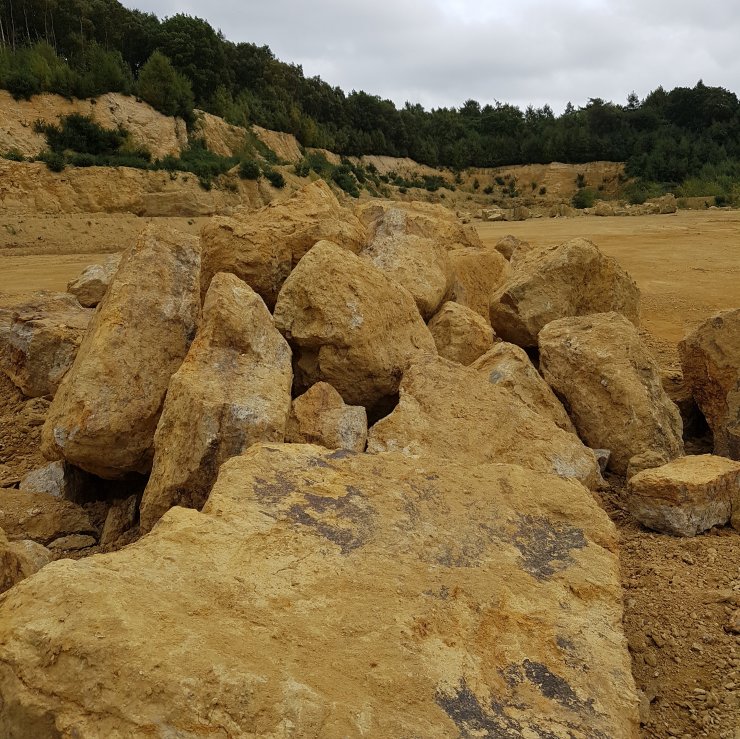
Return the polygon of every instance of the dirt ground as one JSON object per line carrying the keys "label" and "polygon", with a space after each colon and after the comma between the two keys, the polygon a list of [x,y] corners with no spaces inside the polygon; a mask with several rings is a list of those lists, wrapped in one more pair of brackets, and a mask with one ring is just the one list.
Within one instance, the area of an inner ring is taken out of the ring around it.
{"label": "dirt ground", "polygon": [[[635,523],[623,509],[623,480],[613,478],[600,500],[621,531],[626,626],[637,684],[643,694],[642,709],[644,738],[707,737],[714,739],[740,739],[740,637],[729,629],[730,620],[740,611],[740,534],[721,528],[690,540],[652,534]],[[676,343],[696,324],[716,311],[740,305],[740,211],[683,211],[675,215],[616,218],[538,219],[515,223],[484,223],[477,226],[484,242],[492,243],[509,233],[536,244],[556,243],[578,235],[591,239],[608,254],[613,255],[632,275],[642,290],[644,335],[666,372],[678,372]],[[68,281],[103,254],[122,250],[131,243],[146,220],[130,215],[0,216],[0,305],[15,302],[24,294],[38,289],[64,290]],[[42,463],[38,453],[38,405],[24,400],[8,381],[0,377],[0,484]],[[196,234],[204,219],[164,219],[176,227]],[[705,451],[706,439],[693,441],[689,451]]]}

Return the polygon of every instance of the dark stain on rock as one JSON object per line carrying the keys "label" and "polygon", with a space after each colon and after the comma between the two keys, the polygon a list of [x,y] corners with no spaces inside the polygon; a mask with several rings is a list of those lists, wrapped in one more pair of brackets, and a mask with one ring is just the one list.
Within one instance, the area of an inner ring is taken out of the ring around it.
{"label": "dark stain on rock", "polygon": [[522,665],[526,678],[537,687],[544,697],[557,702],[572,711],[581,713],[592,712],[592,701],[582,702],[566,680],[552,672],[546,665],[525,659]]}
{"label": "dark stain on rock", "polygon": [[341,460],[350,457],[356,456],[358,453],[352,450],[344,449],[338,449],[327,456],[328,459],[335,460]]}
{"label": "dark stain on rock", "polygon": [[544,580],[572,564],[571,550],[584,548],[588,543],[582,530],[566,524],[556,524],[544,517],[530,516],[521,516],[510,542],[521,552],[521,565],[524,570],[540,580]]}
{"label": "dark stain on rock", "polygon": [[289,496],[296,491],[295,482],[283,473],[276,472],[274,480],[270,481],[260,478],[255,478],[253,489],[255,496],[261,501],[275,505]]}

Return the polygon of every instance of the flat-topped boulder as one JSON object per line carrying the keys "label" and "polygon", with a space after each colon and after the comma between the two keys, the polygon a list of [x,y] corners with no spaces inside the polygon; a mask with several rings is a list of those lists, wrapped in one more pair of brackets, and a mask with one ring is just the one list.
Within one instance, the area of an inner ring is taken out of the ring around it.
{"label": "flat-topped boulder", "polygon": [[226,736],[344,737],[349,736],[557,736],[564,728],[574,739],[634,739],[638,733],[637,699],[623,627],[616,528],[581,485],[509,465],[480,465],[473,470],[461,463],[396,455],[370,455],[288,444],[257,446],[225,463],[203,512],[172,508],[149,535],[123,550],[77,562],[60,560],[15,586],[0,603],[0,734],[7,736],[197,736],[219,730]]}

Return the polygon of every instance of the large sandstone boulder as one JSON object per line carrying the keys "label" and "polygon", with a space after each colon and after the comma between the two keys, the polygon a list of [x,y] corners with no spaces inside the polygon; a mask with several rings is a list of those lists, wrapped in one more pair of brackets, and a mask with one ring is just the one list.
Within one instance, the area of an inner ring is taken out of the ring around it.
{"label": "large sandstone boulder", "polygon": [[62,379],[71,366],[93,315],[93,311],[82,308],[75,298],[65,293],[40,292],[32,301],[12,309],[0,309],[0,367],[14,384],[29,398],[55,394]]}
{"label": "large sandstone boulder", "polygon": [[495,247],[484,247],[480,248],[460,248],[449,251],[449,258],[451,273],[449,288],[445,300],[458,303],[474,311],[490,322],[489,314],[491,297],[509,277],[510,269],[507,260]]}
{"label": "large sandstone boulder", "polygon": [[436,458],[475,465],[494,462],[517,464],[530,469],[576,479],[591,488],[596,488],[602,481],[596,456],[576,436],[557,427],[547,416],[536,413],[505,388],[492,385],[481,373],[441,358],[427,356],[416,360],[405,373],[400,388],[400,402],[392,413],[379,421],[369,431],[368,452],[402,451],[410,456],[427,454]]}
{"label": "large sandstone boulder", "polygon": [[0,603],[0,735],[114,737],[156,736],[437,737],[465,736],[550,737],[633,739],[638,735],[637,700],[622,623],[620,578],[615,527],[580,485],[507,465],[482,465],[472,471],[463,464],[395,455],[373,456],[291,444],[254,447],[225,463],[203,512],[172,508],[149,535],[123,550],[78,562],[58,561],[12,589]]}
{"label": "large sandstone boulder", "polygon": [[606,256],[591,242],[580,237],[557,245],[529,249],[512,261],[513,270],[507,282],[491,297],[490,320],[495,332],[505,340],[523,347],[537,346],[537,334],[547,323],[560,318],[613,311],[620,312],[637,325],[639,321],[639,291],[635,283],[613,258]]}
{"label": "large sandstone boulder", "polygon": [[312,248],[291,274],[281,290],[274,312],[275,323],[294,347],[297,388],[304,390],[319,381],[326,381],[336,389],[348,404],[370,406],[397,392],[401,376],[411,357],[421,352],[436,353],[434,341],[423,321],[410,294],[367,261],[328,241],[322,241]]}
{"label": "large sandstone boulder", "polygon": [[323,180],[317,180],[286,199],[271,203],[262,209],[239,218],[216,217],[202,229],[202,243],[203,247],[201,289],[204,296],[213,276],[218,272],[231,272],[244,281],[263,298],[269,308],[273,308],[282,284],[303,255],[320,240],[327,239],[353,252],[359,252],[367,238],[365,229],[355,216],[340,205],[335,195]]}
{"label": "large sandstone boulder", "polygon": [[170,377],[180,366],[196,330],[199,311],[200,250],[198,238],[163,227],[150,225],[146,227],[135,244],[125,255],[104,299],[97,310],[71,370],[66,375],[49,410],[42,434],[42,452],[51,460],[61,458],[100,477],[116,479],[132,472],[145,473],[151,468],[154,434]]}
{"label": "large sandstone boulder", "polygon": [[305,393],[294,400],[292,406],[286,429],[285,440],[292,443],[308,443],[320,445],[330,449],[347,449],[359,452],[364,451],[367,439],[367,414],[364,407],[346,405],[341,396],[332,386],[324,382],[318,382]]}
{"label": "large sandstone boulder", "polygon": [[717,525],[725,525],[730,519],[734,506],[740,506],[740,463],[709,454],[677,458],[662,466],[642,471],[633,476],[628,483],[628,508],[634,517],[647,527],[665,533],[681,536],[693,536]]}
{"label": "large sandstone boulder", "polygon": [[492,384],[505,389],[514,395],[533,411],[550,419],[563,430],[573,433],[577,432],[564,407],[534,366],[524,350],[517,346],[506,342],[498,342],[493,348],[471,364],[471,368],[482,374]]}
{"label": "large sandstone boulder", "polygon": [[201,326],[182,365],[171,379],[154,440],[155,451],[152,471],[141,503],[141,528],[148,531],[171,506],[178,505],[200,508],[207,498],[221,463],[259,441],[283,441],[291,402],[292,369],[290,348],[273,324],[272,318],[261,298],[238,277],[220,272],[213,278],[204,303]]}
{"label": "large sandstone boulder", "polygon": [[52,555],[46,547],[31,540],[9,541],[4,531],[0,527],[0,594],[4,592],[17,583],[35,573],[51,561]]}
{"label": "large sandstone boulder", "polygon": [[540,364],[545,380],[565,402],[579,434],[590,447],[611,450],[609,468],[618,473],[625,474],[631,457],[647,451],[659,452],[671,459],[683,454],[682,425],[679,411],[666,394],[662,386],[659,369],[633,324],[620,314],[606,313],[587,316],[561,319],[549,324],[539,333]]}
{"label": "large sandstone boulder", "polygon": [[493,346],[494,340],[494,334],[488,321],[472,310],[455,302],[446,302],[430,321],[428,327],[434,339],[437,350],[440,356],[463,365],[469,365]]}
{"label": "large sandstone boulder", "polygon": [[114,254],[108,258],[101,264],[90,265],[76,278],[68,283],[67,290],[76,297],[79,303],[84,307],[92,308],[97,306],[102,300],[121,261],[121,254]]}
{"label": "large sandstone boulder", "polygon": [[433,315],[440,305],[448,289],[451,277],[451,271],[447,247],[439,238],[416,235],[413,231],[413,224],[408,224],[409,210],[399,207],[383,209],[376,221],[372,221],[367,225],[371,236],[369,243],[361,253],[362,257],[370,261],[373,265],[409,291],[413,297],[422,316],[427,319]]}
{"label": "large sandstone boulder", "polygon": [[690,387],[692,394],[713,432],[715,454],[740,460],[740,308],[722,312],[703,322],[678,345],[685,383]]}

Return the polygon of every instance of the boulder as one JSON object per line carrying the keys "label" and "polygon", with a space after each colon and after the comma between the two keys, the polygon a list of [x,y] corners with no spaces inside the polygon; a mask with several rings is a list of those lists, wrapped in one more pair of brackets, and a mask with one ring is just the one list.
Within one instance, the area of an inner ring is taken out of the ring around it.
{"label": "boulder", "polygon": [[299,260],[318,240],[327,239],[353,252],[359,252],[367,238],[365,229],[355,216],[340,205],[335,195],[323,180],[317,180],[285,199],[271,203],[257,212],[251,212],[240,218],[214,217],[202,230],[202,262],[201,291],[204,297],[213,275],[219,272],[234,273],[260,295],[270,309],[274,307],[281,286]]}
{"label": "boulder", "polygon": [[428,327],[433,337],[439,355],[451,361],[465,365],[469,365],[493,346],[494,340],[494,334],[488,322],[476,312],[455,302],[446,302],[430,321]]}
{"label": "boulder", "polygon": [[52,560],[52,554],[42,545],[30,540],[9,541],[4,531],[0,528],[0,595],[17,583],[35,573]]}
{"label": "boulder", "polygon": [[132,472],[147,473],[151,467],[154,434],[170,377],[180,366],[196,330],[199,311],[200,250],[197,238],[165,227],[150,225],[143,230],[136,243],[125,255],[105,297],[96,312],[72,368],[65,377],[49,410],[42,434],[42,451],[49,460],[61,458],[100,477],[115,479]]}
{"label": "boulder", "polygon": [[646,451],[632,457],[629,461],[626,474],[628,480],[637,474],[645,470],[652,469],[664,465],[669,461],[663,452],[655,451]]}
{"label": "boulder", "polygon": [[620,312],[637,325],[639,321],[639,291],[635,283],[613,258],[603,255],[593,243],[580,237],[558,245],[533,248],[525,252],[512,263],[513,270],[510,277],[491,298],[490,319],[495,332],[505,340],[523,347],[537,346],[537,334],[548,323],[560,318],[613,311]]}
{"label": "boulder", "polygon": [[506,260],[510,260],[515,250],[525,243],[525,242],[510,234],[500,239],[495,245],[495,248]]}
{"label": "boulder", "polygon": [[615,211],[614,206],[610,203],[603,201],[598,201],[594,208],[594,215],[601,217],[609,217],[615,215]]}
{"label": "boulder", "polygon": [[328,241],[322,241],[312,248],[287,279],[279,295],[274,314],[276,325],[294,347],[296,383],[299,390],[304,390],[319,381],[329,382],[349,404],[371,406],[396,393],[403,371],[412,357],[421,352],[435,353],[434,340],[424,323],[410,294],[369,262]]}
{"label": "boulder", "polygon": [[470,367],[485,377],[489,383],[505,389],[536,413],[549,419],[564,431],[575,433],[575,428],[562,404],[534,366],[524,350],[507,342],[498,342],[493,348],[474,362]]}
{"label": "boulder", "polygon": [[101,302],[120,263],[121,259],[121,254],[113,254],[101,264],[90,265],[75,279],[68,283],[67,289],[69,293],[73,294],[81,305],[88,308],[96,307]]}
{"label": "boulder", "polygon": [[508,279],[510,270],[508,262],[495,247],[484,247],[480,248],[460,248],[449,251],[451,274],[448,292],[445,297],[445,301],[453,301],[474,311],[490,322],[489,315],[491,295]]}
{"label": "boulder", "polygon": [[13,588],[0,603],[0,736],[162,736],[431,737],[470,736],[551,737],[567,734],[575,739],[632,739],[638,735],[637,699],[622,622],[622,597],[615,527],[580,485],[508,465],[481,465],[472,472],[465,464],[395,455],[375,456],[291,444],[255,446],[224,464],[203,513],[178,507],[169,511],[151,533],[126,549],[77,562],[57,561]]}
{"label": "boulder", "polygon": [[149,530],[165,511],[175,505],[200,508],[206,500],[221,464],[258,441],[283,441],[291,402],[292,369],[290,348],[273,324],[272,317],[259,295],[233,274],[219,273],[213,278],[205,300],[200,328],[182,365],[171,379],[154,440],[155,451],[152,472],[143,495],[140,513],[142,530]]}
{"label": "boulder", "polygon": [[678,536],[693,536],[715,526],[725,525],[730,519],[734,504],[740,506],[740,463],[718,456],[706,455],[680,457],[662,466],[642,471],[630,478],[627,491],[629,512],[642,524],[657,531]]}
{"label": "boulder", "polygon": [[426,321],[439,307],[447,291],[451,277],[451,271],[447,248],[441,240],[435,237],[420,236],[410,232],[413,228],[408,224],[409,210],[398,207],[384,209],[378,219],[369,223],[368,230],[373,236],[360,255],[409,291],[413,297],[422,316]]}
{"label": "boulder", "polygon": [[96,534],[95,529],[86,512],[76,504],[56,498],[44,493],[34,493],[21,490],[4,489],[0,491],[0,526],[11,541],[29,539],[45,545],[63,536],[74,534]]}
{"label": "boulder", "polygon": [[479,372],[441,358],[425,356],[416,360],[405,373],[400,388],[400,402],[392,413],[379,421],[369,430],[368,452],[375,453],[401,451],[411,456],[427,454],[436,458],[469,464],[502,463],[518,464],[529,469],[575,479],[593,489],[602,483],[598,464],[593,452],[582,444],[576,436],[557,427],[550,419],[531,410],[512,392],[492,384]]}
{"label": "boulder", "polygon": [[636,327],[621,314],[611,313],[560,319],[549,324],[539,333],[540,365],[544,378],[566,405],[580,436],[591,448],[603,448],[611,450],[609,468],[616,473],[625,474],[631,457],[649,451],[661,453],[669,460],[683,454],[682,425],[679,411],[663,390],[659,369],[648,349],[641,340]]}
{"label": "boulder", "polygon": [[531,218],[531,211],[525,206],[519,205],[521,206],[514,206],[511,210],[507,211],[505,220],[510,221],[523,221],[527,220]]}
{"label": "boulder", "polygon": [[708,423],[714,438],[714,454],[740,460],[740,308],[719,313],[696,327],[679,345],[679,349],[684,379]]}
{"label": "boulder", "polygon": [[331,449],[347,449],[358,452],[364,451],[367,439],[367,413],[363,406],[347,406],[340,395],[329,383],[319,382],[293,401],[285,436],[286,442],[316,444]]}
{"label": "boulder", "polygon": [[31,471],[20,479],[20,489],[29,492],[42,493],[66,500],[76,501],[81,498],[89,484],[89,475],[62,460],[58,460],[49,463],[40,468]]}
{"label": "boulder", "polygon": [[552,206],[548,212],[548,216],[552,218],[565,217],[571,217],[575,215],[575,211],[571,206],[566,203],[557,203]]}
{"label": "boulder", "polygon": [[135,526],[138,508],[136,495],[133,495],[114,501],[107,512],[100,540],[100,546],[105,549],[109,549],[115,547],[121,538]]}
{"label": "boulder", "polygon": [[0,367],[14,384],[28,397],[52,395],[56,392],[62,379],[71,366],[93,315],[93,311],[82,308],[73,296],[63,293],[38,292],[32,301],[12,309],[0,309]]}

